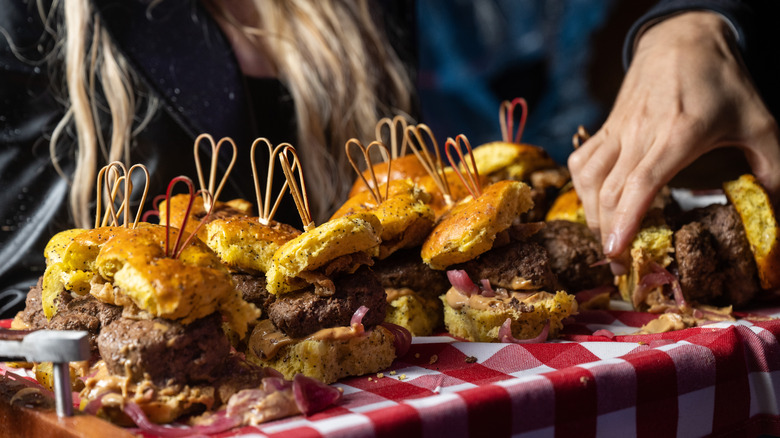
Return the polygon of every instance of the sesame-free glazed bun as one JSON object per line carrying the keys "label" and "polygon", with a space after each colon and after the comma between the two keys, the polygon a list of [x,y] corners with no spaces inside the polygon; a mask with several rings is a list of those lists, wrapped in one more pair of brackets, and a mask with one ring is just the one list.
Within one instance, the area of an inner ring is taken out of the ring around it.
{"label": "sesame-free glazed bun", "polygon": [[229,268],[245,271],[255,271],[265,273],[270,269],[271,260],[276,250],[283,244],[301,234],[300,231],[289,225],[273,221],[266,225],[261,223],[257,217],[241,216],[215,219],[206,225],[206,243],[220,258]]}
{"label": "sesame-free glazed bun", "polygon": [[[388,193],[388,198],[378,204],[368,191],[360,193],[351,198],[333,215],[331,220],[361,211],[367,211],[373,213],[381,223],[382,228],[378,259],[383,259],[399,249],[419,246],[434,227],[434,210],[426,204],[431,198],[430,194],[420,188],[409,179],[391,181]],[[381,185],[379,191],[384,195],[387,185]]]}
{"label": "sesame-free glazed bun", "polygon": [[772,289],[780,287],[780,244],[778,234],[778,224],[772,204],[768,195],[763,187],[758,183],[753,175],[747,174],[735,180],[724,183],[724,190],[728,199],[736,209],[741,219],[757,265],[762,289]]}
{"label": "sesame-free glazed bun", "polygon": [[[103,279],[114,286],[92,293],[100,300],[111,304],[124,305],[129,300],[139,308],[154,316],[178,321],[184,325],[218,311],[226,317],[230,326],[242,338],[247,330],[248,323],[257,319],[260,315],[259,310],[243,300],[235,289],[229,273],[216,255],[201,241],[194,239],[187,245],[176,259],[165,255],[166,227],[150,225],[133,229],[120,229],[103,246],[95,261],[98,271]],[[172,247],[178,234],[178,230],[170,228],[170,244]]]}
{"label": "sesame-free glazed bun", "polygon": [[[405,179],[410,179],[415,182],[420,178],[426,176],[427,172],[418,159],[414,154],[410,154],[393,159],[390,165],[390,181]],[[374,174],[380,186],[388,181],[388,162],[382,162],[373,166]],[[352,187],[348,197],[351,198],[359,193],[366,192],[367,188],[365,183],[362,178],[357,178]],[[372,180],[368,168],[362,172],[364,178],[371,183]]]}
{"label": "sesame-free glazed bun", "polygon": [[474,199],[467,198],[444,216],[423,245],[421,253],[423,261],[434,269],[444,269],[451,265],[468,261],[491,249],[497,234],[509,228],[514,220],[533,206],[529,187],[521,182],[504,180],[488,186],[478,198]]}
{"label": "sesame-free glazed bun", "polygon": [[556,163],[547,153],[544,149],[533,145],[497,141],[481,145],[473,149],[473,155],[480,173],[484,175],[491,181],[498,181],[507,179],[521,181],[526,180],[531,172],[541,169],[556,167]]}
{"label": "sesame-free glazed bun", "polygon": [[380,221],[373,213],[365,212],[358,212],[353,214],[330,220],[310,230],[303,233],[282,245],[274,254],[271,266],[266,273],[267,289],[271,294],[282,294],[296,290],[297,286],[303,286],[293,281],[301,272],[314,270],[341,256],[357,252],[366,252],[372,255],[377,255],[381,237],[382,227]]}

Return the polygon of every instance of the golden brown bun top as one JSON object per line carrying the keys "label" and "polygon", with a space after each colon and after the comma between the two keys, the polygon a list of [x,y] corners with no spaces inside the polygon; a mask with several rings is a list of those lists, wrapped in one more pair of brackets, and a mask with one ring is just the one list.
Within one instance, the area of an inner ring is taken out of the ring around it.
{"label": "golden brown bun top", "polygon": [[374,257],[378,254],[378,248],[381,241],[382,226],[378,218],[372,213],[363,211],[331,220],[303,233],[282,245],[274,254],[271,267],[266,273],[268,291],[273,294],[280,294],[293,291],[301,286],[293,280],[303,271],[311,271],[321,267],[340,256],[363,251]]}
{"label": "golden brown bun top", "polygon": [[[123,229],[122,227],[101,227],[88,230],[77,229],[67,230],[57,234],[50,239],[44,251],[47,264],[42,280],[42,308],[47,319],[51,319],[57,312],[58,308],[57,300],[63,290],[82,296],[90,292],[92,288],[92,281],[96,274],[96,259],[105,243]],[[139,223],[139,228],[146,225]]]}
{"label": "golden brown bun top", "polygon": [[487,187],[477,199],[466,199],[457,205],[446,215],[440,221],[423,245],[421,254],[424,262],[434,269],[444,269],[451,265],[468,261],[491,249],[497,234],[509,228],[513,222],[532,207],[533,203],[529,186],[524,183],[516,181],[501,181]]}
{"label": "golden brown bun top", "polygon": [[[159,203],[159,216],[161,225],[168,223],[177,228],[181,226],[190,198],[189,194],[178,194],[170,197],[170,221],[167,215],[167,201],[164,200]],[[242,215],[246,216],[251,215],[253,207],[250,202],[242,199],[236,199],[225,202],[216,202],[212,210],[211,220],[217,216],[216,212],[222,211],[221,215],[231,216],[236,215]],[[197,227],[201,219],[206,213],[202,196],[197,196],[193,201],[188,220],[185,229],[186,233],[192,233]],[[198,232],[198,237],[205,242],[207,235],[204,226]]]}
{"label": "golden brown bun top", "polygon": [[[381,242],[378,258],[383,259],[399,249],[419,246],[433,228],[435,218],[433,209],[425,203],[431,201],[431,195],[419,187],[410,179],[403,179],[391,181],[388,193],[388,198],[378,204],[373,196],[367,191],[359,193],[350,199],[333,215],[332,219],[362,211],[372,212],[379,220],[382,226]],[[382,184],[379,189],[383,196],[388,184]]]}
{"label": "golden brown bun top", "polygon": [[480,173],[491,181],[509,180],[526,181],[532,171],[554,167],[556,163],[547,153],[544,149],[533,145],[497,141],[481,145],[473,149],[474,158]]}
{"label": "golden brown bun top", "polygon": [[274,252],[283,244],[301,234],[301,231],[289,225],[273,221],[263,225],[257,217],[241,216],[233,216],[231,217],[215,219],[206,225],[206,243],[220,258],[228,267],[245,271],[256,271],[264,273],[269,269]]}
{"label": "golden brown bun top", "polygon": [[[394,159],[393,159],[390,165],[390,181],[405,179],[408,178],[415,181],[421,177],[426,176],[427,172],[418,159],[415,154],[410,154]],[[379,184],[381,185],[387,182],[388,178],[387,171],[388,165],[386,161],[373,166],[373,170]],[[366,183],[360,178],[357,178],[353,184],[352,188],[349,194],[350,199],[359,193],[367,191]],[[367,181],[372,182],[369,170],[365,169],[363,175]]]}
{"label": "golden brown bun top", "polygon": [[772,289],[780,287],[780,243],[778,235],[778,224],[769,195],[753,175],[747,174],[735,180],[724,183],[724,190],[730,202],[734,205],[742,221],[757,265],[762,288],[767,289]]}
{"label": "golden brown bun top", "polygon": [[[463,184],[452,168],[448,167],[444,169],[445,177],[449,186],[452,204],[447,203],[444,195],[435,183],[434,178],[429,175],[422,177],[417,181],[417,185],[427,192],[431,194],[431,199],[427,204],[433,209],[437,220],[451,209],[453,205],[461,200],[470,196],[468,189]],[[483,186],[487,184],[487,179],[480,175],[480,181]]]}
{"label": "golden brown bun top", "polygon": [[[154,316],[179,321],[185,325],[219,310],[227,319],[232,328],[242,337],[246,332],[248,323],[258,318],[261,314],[254,306],[244,301],[235,289],[229,273],[216,255],[200,240],[194,239],[183,250],[177,259],[165,256],[165,227],[151,225],[134,229],[121,229],[104,244],[96,260],[98,271],[104,280],[112,283],[115,288],[114,304],[121,304],[128,298],[138,307]],[[171,227],[169,246],[173,247],[179,231]]]}
{"label": "golden brown bun top", "polygon": [[583,205],[574,188],[560,194],[554,201],[546,215],[545,221],[562,220],[586,224],[586,220]]}

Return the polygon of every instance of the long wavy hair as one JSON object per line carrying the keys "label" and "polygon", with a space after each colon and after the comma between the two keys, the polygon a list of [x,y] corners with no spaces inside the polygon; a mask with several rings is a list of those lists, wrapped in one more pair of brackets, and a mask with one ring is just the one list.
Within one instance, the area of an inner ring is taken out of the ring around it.
{"label": "long wavy hair", "polygon": [[[215,16],[237,29],[268,57],[278,77],[290,91],[295,105],[298,142],[295,146],[305,158],[303,164],[315,217],[322,220],[346,197],[352,179],[343,145],[350,138],[371,139],[375,125],[382,116],[411,113],[413,87],[406,69],[373,16],[374,11],[369,0],[253,0],[256,15],[250,20],[233,16],[219,0],[203,0],[205,6]],[[48,32],[53,34],[57,43],[49,59],[52,65],[60,69],[63,82],[55,85],[61,90],[66,111],[51,135],[50,148],[55,167],[70,181],[69,204],[76,226],[89,227],[94,216],[90,213],[90,203],[94,198],[97,169],[116,159],[130,166],[130,145],[134,134],[143,129],[161,107],[157,98],[145,92],[129,64],[115,47],[89,0],[54,0],[48,11],[39,0],[38,5]],[[59,165],[58,147],[71,136],[76,138],[75,167],[72,175],[66,175]]]}

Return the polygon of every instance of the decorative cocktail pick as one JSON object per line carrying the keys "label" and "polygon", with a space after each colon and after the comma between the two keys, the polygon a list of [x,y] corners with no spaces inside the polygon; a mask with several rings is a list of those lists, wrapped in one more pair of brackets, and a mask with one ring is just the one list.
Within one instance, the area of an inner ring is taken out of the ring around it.
{"label": "decorative cocktail pick", "polygon": [[[271,202],[275,165],[275,161],[284,148],[290,144],[282,143],[274,148],[266,138],[258,138],[253,143],[251,149],[251,162],[257,202],[259,222],[267,226],[272,220],[281,202],[281,200],[289,184],[287,179],[276,197],[272,207]],[[266,181],[265,193],[261,192],[256,163],[256,146],[261,143],[265,143],[269,154]],[[294,172],[298,165],[297,154],[295,158],[290,170]]]}
{"label": "decorative cocktail pick", "polygon": [[[387,164],[387,171],[388,179],[385,185],[385,192],[383,196],[379,189],[379,184],[374,171],[372,160],[370,154],[372,148],[379,148],[385,156],[389,156],[387,147],[382,143],[378,141],[373,141],[365,148],[360,141],[354,138],[350,138],[345,144],[345,149],[346,155],[350,163],[357,174],[363,181],[375,200],[377,204],[382,203],[388,196],[389,192],[392,158],[388,159]],[[357,163],[352,155],[353,145],[361,151],[369,172],[373,185],[368,181],[361,171]]]}
{"label": "decorative cocktail pick", "polygon": [[[407,139],[406,132],[408,125],[406,118],[400,115],[398,115],[391,119],[386,117],[379,120],[376,126],[375,131],[376,140],[386,145],[390,144],[389,151],[389,155],[386,149],[380,150],[385,161],[398,158],[406,155]],[[383,133],[385,126],[389,132],[386,142]],[[399,143],[399,136],[400,138],[400,146]]]}
{"label": "decorative cocktail pick", "polygon": [[[303,224],[304,231],[308,231],[315,227],[312,217],[307,194],[302,168],[299,157],[294,147],[286,142],[278,146],[284,146],[279,156],[286,179]],[[294,174],[297,169],[299,178],[297,182]],[[293,156],[292,165],[288,153]]]}
{"label": "decorative cocktail pick", "polygon": [[[197,234],[199,230],[207,221],[213,209],[214,203],[209,192],[204,190],[194,191],[194,184],[191,179],[185,176],[179,176],[172,179],[169,184],[166,193],[166,217],[170,217],[170,202],[173,187],[179,182],[183,182],[187,186],[190,198],[184,215],[182,219],[176,241],[171,249],[170,244],[170,223],[166,220],[166,226],[165,255],[170,258],[177,259],[185,248]],[[198,195],[204,196],[204,205],[210,206],[196,228],[189,235],[185,241],[181,244],[181,240],[189,218],[191,209],[194,201]]]}
{"label": "decorative cocktail pick", "polygon": [[[452,168],[471,195],[475,199],[481,195],[482,191],[479,174],[473,154],[472,148],[468,140],[465,135],[459,134],[456,139],[448,138],[445,145],[445,151]],[[459,157],[459,163],[463,165],[463,172],[460,167],[454,160],[451,153],[452,148],[456,151]],[[465,159],[463,149],[464,145],[470,158],[470,161]]]}
{"label": "decorative cocktail pick", "polygon": [[572,136],[572,142],[574,149],[578,149],[584,142],[588,140],[591,136],[583,126],[579,124],[577,132]]}
{"label": "decorative cocktail pick", "polygon": [[[408,126],[405,135],[406,139],[405,143],[413,152],[432,179],[437,187],[443,195],[444,200],[447,206],[451,206],[454,203],[449,182],[447,178],[437,141],[430,128],[426,125],[421,123],[417,125]],[[425,133],[432,146],[429,146],[422,134]],[[435,158],[431,155],[430,150],[434,150]],[[413,138],[417,142],[416,146]]]}
{"label": "decorative cocktail pick", "polygon": [[[141,217],[141,211],[147,197],[150,177],[147,168],[141,164],[135,164],[128,170],[121,162],[115,161],[101,168],[98,174],[96,188],[97,192],[95,228],[107,225],[110,217],[112,226],[120,226],[119,214],[123,214],[123,221],[121,225],[125,227],[135,228]],[[132,175],[135,170],[143,171],[145,179],[142,197],[132,225],[129,220],[130,214],[130,198],[133,191]],[[106,212],[102,214],[103,189],[107,193],[107,207]],[[117,195],[122,187],[122,200],[117,210],[115,204]]]}
{"label": "decorative cocktail pick", "polygon": [[[519,97],[509,101],[503,101],[500,106],[499,111],[499,118],[503,141],[509,143],[520,143],[526,122],[528,110],[526,99]],[[518,104],[521,106],[523,111],[520,117],[520,122],[514,138],[511,137],[514,123],[514,110]]]}
{"label": "decorative cocktail pick", "polygon": [[[209,134],[202,134],[195,139],[193,150],[197,173],[203,199],[205,210],[209,210],[213,207],[209,203],[216,203],[237,159],[237,147],[234,141],[228,137],[222,138],[216,145],[213,137]],[[221,179],[218,186],[216,184],[218,169],[217,167],[219,159],[220,150],[224,143],[228,143],[232,149],[232,158]],[[209,175],[208,186],[206,186],[200,159],[200,142],[205,139],[210,143],[211,149],[211,158],[209,170]],[[208,197],[206,193],[212,194]]]}

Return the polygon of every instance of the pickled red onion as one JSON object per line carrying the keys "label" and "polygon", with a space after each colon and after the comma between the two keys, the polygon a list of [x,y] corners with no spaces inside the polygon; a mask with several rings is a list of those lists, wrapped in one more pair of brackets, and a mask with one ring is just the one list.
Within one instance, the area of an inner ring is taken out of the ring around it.
{"label": "pickled red onion", "polygon": [[479,292],[479,289],[469,277],[465,270],[447,270],[447,277],[451,284],[457,291],[466,296],[470,296]]}
{"label": "pickled red onion", "polygon": [[232,429],[240,424],[240,419],[217,414],[217,420],[208,425],[198,426],[188,426],[178,427],[158,425],[150,421],[139,405],[128,400],[124,405],[123,412],[130,417],[140,430],[163,437],[179,437],[190,436],[200,434],[205,435],[223,432]]}
{"label": "pickled red onion", "polygon": [[538,343],[545,342],[548,337],[550,326],[549,319],[545,324],[539,335],[530,339],[517,339],[513,337],[511,329],[511,318],[507,318],[507,320],[503,323],[499,329],[498,337],[500,342],[507,343]]}
{"label": "pickled red onion", "polygon": [[313,378],[307,377],[302,374],[296,374],[293,380],[292,388],[296,403],[300,411],[307,416],[320,411],[338,402],[342,397],[342,391],[337,388],[327,385]]}
{"label": "pickled red onion", "polygon": [[365,306],[360,306],[355,312],[352,317],[350,323],[351,326],[360,325],[362,325],[362,320],[363,318],[369,310],[370,309]]}
{"label": "pickled red onion", "polygon": [[412,339],[411,333],[405,328],[401,326],[386,322],[381,323],[381,325],[390,331],[394,337],[394,344],[397,357],[403,357],[408,351],[411,345]]}
{"label": "pickled red onion", "polygon": [[495,297],[496,293],[495,292],[492,288],[488,279],[481,279],[480,283],[482,287],[481,295],[485,297]]}

